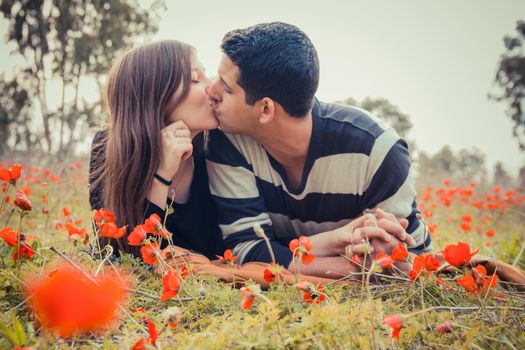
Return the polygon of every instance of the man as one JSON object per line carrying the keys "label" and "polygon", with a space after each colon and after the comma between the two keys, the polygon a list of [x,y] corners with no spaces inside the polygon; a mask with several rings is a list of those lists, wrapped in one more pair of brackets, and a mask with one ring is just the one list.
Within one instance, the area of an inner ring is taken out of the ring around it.
{"label": "man", "polygon": [[316,51],[306,34],[293,25],[277,22],[257,25],[225,34],[221,47],[223,54],[218,72],[219,79],[208,88],[221,129],[210,132],[207,162],[211,193],[216,200],[220,225],[227,248],[232,248],[240,263],[251,261],[271,261],[266,243],[252,230],[255,223],[260,224],[269,238],[278,263],[293,271],[298,268],[288,247],[289,241],[301,235],[309,236],[313,245],[312,253],[317,256],[314,263],[300,267],[301,273],[338,278],[355,270],[344,255],[363,254],[371,249],[389,251],[401,240],[418,252],[429,247],[430,239],[416,209],[415,192],[406,142],[391,128],[366,112],[352,107],[321,103],[314,98],[319,79],[319,65]]}

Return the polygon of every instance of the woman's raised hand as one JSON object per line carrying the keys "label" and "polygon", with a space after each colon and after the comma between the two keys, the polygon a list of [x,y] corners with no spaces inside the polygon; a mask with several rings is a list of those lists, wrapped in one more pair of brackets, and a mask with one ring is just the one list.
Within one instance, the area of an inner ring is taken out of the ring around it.
{"label": "woman's raised hand", "polygon": [[182,161],[190,158],[193,151],[192,141],[189,127],[182,121],[177,121],[170,124],[161,130],[162,144],[161,158],[159,167],[157,171],[158,174],[166,179],[172,179],[177,172]]}

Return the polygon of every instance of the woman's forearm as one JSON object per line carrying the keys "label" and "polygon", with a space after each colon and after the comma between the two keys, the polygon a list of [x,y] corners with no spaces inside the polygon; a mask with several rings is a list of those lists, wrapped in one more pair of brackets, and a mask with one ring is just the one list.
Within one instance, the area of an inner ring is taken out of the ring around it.
{"label": "woman's forearm", "polygon": [[154,204],[163,209],[165,209],[169,190],[169,186],[165,185],[155,178],[154,177],[152,184],[150,192],[147,198],[150,202]]}

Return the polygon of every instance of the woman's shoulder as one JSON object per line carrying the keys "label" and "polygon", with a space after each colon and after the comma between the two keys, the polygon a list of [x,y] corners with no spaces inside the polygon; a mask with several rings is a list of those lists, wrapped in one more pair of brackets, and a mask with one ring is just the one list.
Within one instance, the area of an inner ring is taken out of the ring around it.
{"label": "woman's shoulder", "polygon": [[102,129],[99,129],[95,132],[92,143],[93,148],[103,143],[105,143],[108,133],[108,129],[106,128]]}

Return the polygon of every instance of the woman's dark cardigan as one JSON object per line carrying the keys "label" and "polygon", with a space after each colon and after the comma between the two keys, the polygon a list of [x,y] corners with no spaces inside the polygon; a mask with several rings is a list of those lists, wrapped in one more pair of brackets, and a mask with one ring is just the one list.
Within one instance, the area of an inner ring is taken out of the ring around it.
{"label": "woman's dark cardigan", "polygon": [[[200,253],[210,258],[223,254],[224,249],[221,232],[218,226],[216,208],[208,186],[208,179],[204,152],[194,156],[194,172],[188,201],[183,204],[172,203],[173,212],[166,217],[166,229],[172,233],[172,240],[175,245]],[[105,148],[101,143],[104,138],[104,130],[95,135],[91,152],[90,165],[90,184],[89,199],[92,210],[104,207],[101,186],[94,186],[91,177],[97,165],[104,164]],[[155,213],[163,220],[166,211],[146,199],[144,219]],[[163,240],[163,247],[167,245],[167,240]],[[167,198],[167,205],[172,201]]]}

